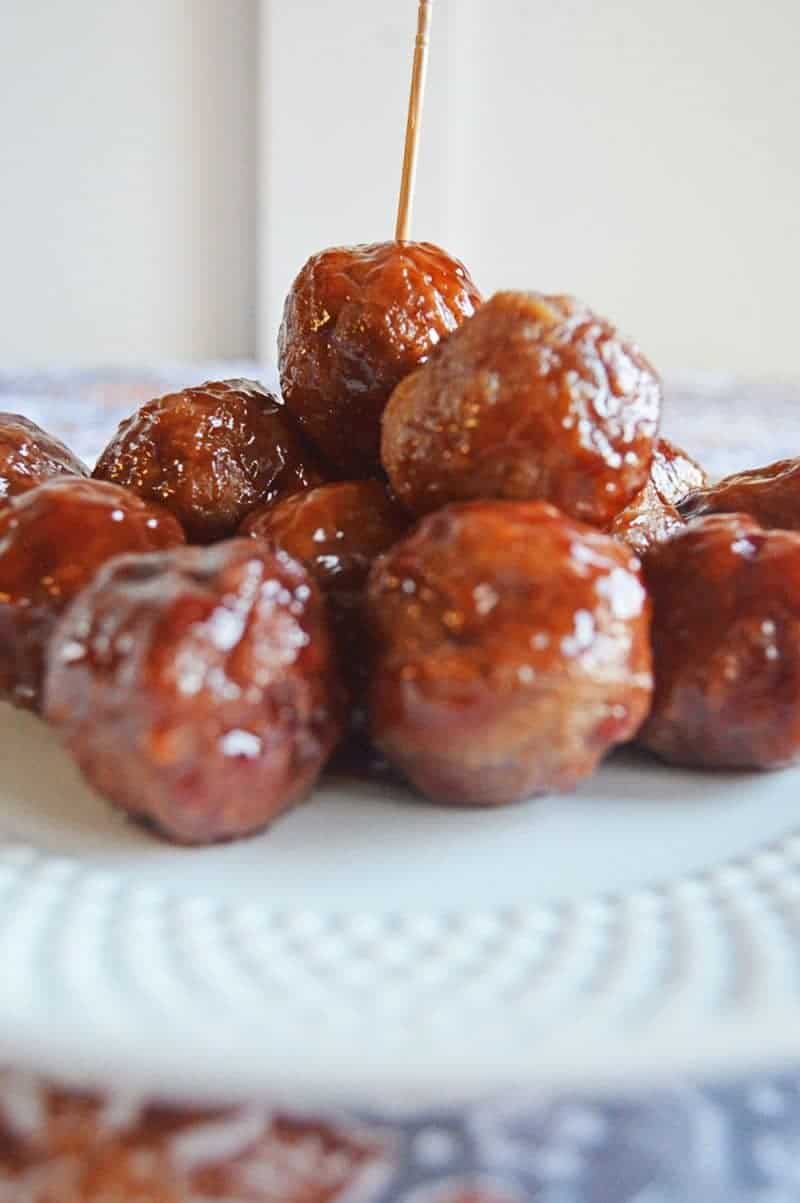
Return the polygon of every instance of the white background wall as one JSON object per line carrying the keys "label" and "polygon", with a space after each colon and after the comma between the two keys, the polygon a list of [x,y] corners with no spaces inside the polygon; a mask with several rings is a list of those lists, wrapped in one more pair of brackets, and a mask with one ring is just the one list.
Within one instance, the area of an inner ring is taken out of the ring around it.
{"label": "white background wall", "polygon": [[256,0],[0,0],[0,362],[80,361],[107,362],[165,355],[178,357],[247,351],[254,342],[255,290]]}
{"label": "white background wall", "polygon": [[[800,376],[797,286],[800,270],[800,11],[797,0],[602,0],[436,0],[431,91],[416,235],[440,241],[467,262],[485,292],[505,286],[576,292],[631,330],[659,366]],[[273,0],[269,69],[263,77],[271,154],[263,190],[264,225],[268,230],[262,331],[270,347],[281,298],[293,271],[313,249],[337,242],[384,237],[391,228],[415,0],[305,0],[292,4]]]}
{"label": "white background wall", "polygon": [[[463,206],[455,227],[481,281],[577,291],[631,328],[659,364],[692,367],[730,367],[746,372],[800,372],[796,281],[800,267],[800,6],[793,0],[562,0],[558,3],[470,0],[463,39],[465,79],[458,89],[467,106],[463,120],[474,132],[474,156],[462,169]],[[504,133],[503,114],[513,115]]]}
{"label": "white background wall", "polygon": [[[387,237],[392,233],[416,0],[70,0],[0,0],[0,361],[105,360],[271,352],[283,294],[306,255],[327,244]],[[439,241],[466,260],[483,287],[526,286],[578,292],[633,332],[660,367],[724,368],[750,375],[800,375],[796,282],[800,273],[800,11],[795,0],[669,0],[436,0],[431,81],[415,234]]]}

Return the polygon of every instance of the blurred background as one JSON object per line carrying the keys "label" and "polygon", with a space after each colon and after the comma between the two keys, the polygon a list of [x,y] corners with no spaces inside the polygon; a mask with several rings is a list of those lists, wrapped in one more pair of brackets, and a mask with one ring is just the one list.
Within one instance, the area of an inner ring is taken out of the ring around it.
{"label": "blurred background", "polygon": [[[271,356],[284,293],[306,256],[326,245],[392,236],[417,0],[73,0],[3,0],[0,52],[0,365],[141,363],[165,359]],[[795,0],[670,0],[491,0],[436,0],[429,94],[414,235],[440,242],[467,262],[484,291],[517,286],[579,293],[630,331],[663,370],[722,370],[748,377],[800,377],[797,282],[800,266],[799,25]]]}

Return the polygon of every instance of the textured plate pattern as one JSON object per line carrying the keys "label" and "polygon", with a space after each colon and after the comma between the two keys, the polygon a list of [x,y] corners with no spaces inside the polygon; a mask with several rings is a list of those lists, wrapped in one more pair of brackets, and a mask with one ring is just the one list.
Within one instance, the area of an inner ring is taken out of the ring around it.
{"label": "textured plate pattern", "polygon": [[[176,895],[167,887],[139,886],[114,874],[19,845],[0,851],[0,946],[4,950],[0,1025],[6,1041],[20,1039],[44,1069],[92,1078],[117,1069],[149,1089],[196,1090],[232,1095],[266,1089],[324,1099],[328,1090],[378,1102],[385,1087],[421,1099],[510,1084],[534,1075],[552,1085],[633,1075],[642,1056],[649,1074],[707,1057],[711,1066],[729,1058],[800,1051],[794,1022],[800,995],[797,930],[800,919],[800,835],[792,835],[753,856],[663,886],[569,904],[422,914],[274,911],[265,900],[239,904]],[[199,1080],[193,1050],[203,1048],[205,1072]]]}

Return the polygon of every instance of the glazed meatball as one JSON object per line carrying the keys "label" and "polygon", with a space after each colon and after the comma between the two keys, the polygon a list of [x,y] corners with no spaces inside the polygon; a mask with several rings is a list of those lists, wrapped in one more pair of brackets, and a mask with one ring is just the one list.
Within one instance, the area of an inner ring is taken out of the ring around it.
{"label": "glazed meatball", "polygon": [[26,492],[0,510],[0,696],[35,711],[39,707],[44,651],[57,617],[104,563],[120,553],[152,551],[184,542],[184,534],[174,517],[160,507],[146,502],[118,487],[103,482],[79,479],[57,478]]}
{"label": "glazed meatball", "polygon": [[190,542],[211,543],[234,534],[244,517],[256,506],[322,482],[306,442],[278,400],[256,382],[231,380],[195,387],[151,401],[121,425],[96,466],[94,477],[119,484],[170,509],[182,524]]}
{"label": "glazed meatball", "polygon": [[327,597],[342,669],[354,700],[362,698],[369,666],[363,637],[365,620],[363,608],[366,579],[373,560],[397,541],[408,528],[409,518],[399,505],[390,498],[384,485],[376,480],[328,484],[254,512],[243,524],[243,533],[268,540],[301,561],[314,576]]}
{"label": "glazed meatball", "polygon": [[649,478],[644,487],[614,520],[609,529],[610,534],[625,540],[638,556],[644,555],[654,543],[670,537],[686,524],[677,506],[691,490],[703,487],[708,480],[704,471],[687,453],[661,437],[655,445]]}
{"label": "glazed meatball", "polygon": [[373,560],[398,540],[411,522],[406,512],[390,497],[382,482],[366,481],[332,483],[302,493],[256,511],[247,518],[242,527],[243,533],[270,540],[304,563],[324,589],[330,593],[362,591]]}
{"label": "glazed meatball", "polygon": [[392,242],[330,249],[311,257],[294,282],[287,299],[279,339],[280,382],[287,407],[305,429],[339,480],[379,473],[380,421],[385,404],[397,383],[427,359],[436,346],[474,313],[482,297],[462,263],[429,243]]}
{"label": "glazed meatball", "polygon": [[696,485],[697,490],[682,499],[679,506],[682,516],[687,520],[716,513],[740,513],[749,515],[764,527],[800,531],[800,459],[789,459],[727,477],[715,485],[705,488]]}
{"label": "glazed meatball", "polygon": [[800,753],[800,535],[783,531],[765,531],[745,515],[716,515],[694,521],[668,542],[654,546],[644,561],[646,581],[653,600],[653,635],[655,691],[652,713],[640,736],[642,744],[670,763],[703,768],[771,768],[792,763]]}
{"label": "glazed meatball", "polygon": [[476,502],[451,505],[430,516],[371,569],[368,604],[376,655],[370,698],[372,734],[379,748],[431,799],[452,803],[501,804],[544,792],[568,790],[593,771],[608,749],[633,737],[647,713],[652,689],[649,638],[649,608],[635,556],[617,540],[570,520],[545,503]]}
{"label": "glazed meatball", "polygon": [[177,842],[197,844],[244,836],[263,827],[309,791],[339,736],[341,703],[323,602],[315,582],[295,560],[250,539],[236,539],[211,548],[183,548],[142,557],[121,556],[101,572],[64,615],[50,646],[44,708],[91,784],[129,813],[149,821],[162,833]]}
{"label": "glazed meatball", "polygon": [[647,482],[659,419],[661,390],[653,369],[635,347],[624,341],[610,324],[573,299],[529,293],[499,292],[432,357],[429,363],[404,380],[395,390],[384,414],[382,452],[384,465],[400,502],[421,515],[453,500],[488,498],[549,501],[574,518],[605,527]]}
{"label": "glazed meatball", "polygon": [[87,476],[86,468],[61,441],[50,435],[33,422],[20,415],[0,412],[0,506],[19,495],[54,477],[61,476]]}

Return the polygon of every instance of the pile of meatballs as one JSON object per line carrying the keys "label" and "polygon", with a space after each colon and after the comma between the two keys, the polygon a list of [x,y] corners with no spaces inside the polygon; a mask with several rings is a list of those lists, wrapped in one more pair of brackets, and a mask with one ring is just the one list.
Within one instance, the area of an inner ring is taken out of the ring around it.
{"label": "pile of meatballs", "polygon": [[107,798],[179,843],[204,843],[252,834],[307,795],[330,760],[367,748],[436,803],[496,805],[577,786],[613,747],[634,741],[669,763],[700,768],[774,768],[794,762],[800,750],[800,459],[709,484],[699,464],[658,435],[662,387],[649,361],[606,320],[570,297],[503,291],[484,303],[464,265],[428,243],[394,242],[322,251],[304,266],[288,295],[279,342],[282,399],[247,380],[210,383],[151,401],[121,425],[90,476],[65,446],[19,415],[0,415],[0,696],[42,714],[60,736],[89,782]]}

